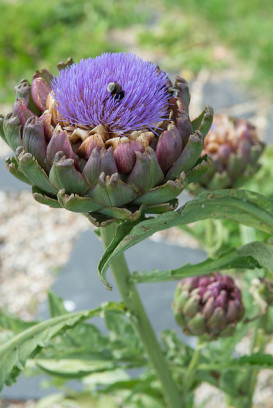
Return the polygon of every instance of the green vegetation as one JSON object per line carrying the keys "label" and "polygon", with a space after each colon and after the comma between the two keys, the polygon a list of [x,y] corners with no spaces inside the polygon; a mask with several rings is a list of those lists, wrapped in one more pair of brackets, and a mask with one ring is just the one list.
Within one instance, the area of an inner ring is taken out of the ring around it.
{"label": "green vegetation", "polygon": [[45,67],[55,72],[56,63],[72,55],[77,60],[83,57],[94,56],[106,51],[130,50],[130,46],[125,43],[127,34],[119,34],[118,41],[112,33],[126,29],[133,33],[133,46],[150,55],[152,60],[159,62],[163,68],[169,71],[189,71],[196,73],[203,67],[210,69],[220,68],[234,64],[233,53],[241,59],[241,66],[246,68],[253,83],[261,85],[268,89],[273,85],[273,78],[271,74],[273,63],[273,38],[272,34],[273,10],[270,0],[237,0],[233,2],[214,0],[153,0],[148,7],[142,0],[91,0],[48,0],[44,2],[37,0],[18,0],[14,1],[2,0],[0,18],[0,102],[11,102],[12,96],[10,89],[24,76],[30,79],[35,69]]}
{"label": "green vegetation", "polygon": [[273,11],[272,2],[268,0],[261,1],[257,0],[238,0],[234,1],[222,0],[184,0],[183,2],[168,0],[164,0],[165,5],[172,10],[176,7],[187,16],[196,16],[200,19],[199,24],[196,24],[192,32],[199,33],[205,44],[211,42],[212,29],[215,43],[221,40],[223,44],[229,46],[241,58],[244,65],[251,71],[253,84],[262,83],[263,87],[267,82],[267,88],[273,85],[272,69],[273,65],[273,38],[272,34],[273,18]]}
{"label": "green vegetation", "polygon": [[40,0],[18,0],[14,2],[5,1],[1,4],[0,23],[0,102],[12,102],[13,94],[9,91],[23,76],[31,78],[36,69],[44,67],[54,72],[56,64],[62,60],[66,60],[68,56],[73,56],[75,60],[88,57],[92,57],[107,51],[111,52],[123,50],[112,42],[108,32],[114,28],[123,28],[133,23],[145,23],[147,19],[145,9],[141,7],[133,0],[119,0],[114,2],[110,0],[91,0],[76,0],[49,0],[41,2]]}

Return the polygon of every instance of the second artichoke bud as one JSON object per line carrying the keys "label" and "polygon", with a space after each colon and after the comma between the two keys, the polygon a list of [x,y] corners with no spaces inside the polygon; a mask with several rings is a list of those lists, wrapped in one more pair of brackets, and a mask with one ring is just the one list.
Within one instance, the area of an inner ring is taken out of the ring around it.
{"label": "second artichoke bud", "polygon": [[219,337],[226,337],[233,334],[237,324],[242,318],[244,314],[244,307],[242,301],[240,289],[236,285],[233,279],[228,276],[218,273],[214,274],[193,277],[184,279],[179,283],[176,289],[173,309],[176,320],[186,334],[194,336],[202,336],[207,340],[213,340]]}
{"label": "second artichoke bud", "polygon": [[213,160],[209,169],[199,181],[196,187],[198,191],[198,186],[204,189],[212,190],[228,188],[235,188],[240,186],[246,181],[260,168],[258,160],[264,149],[264,145],[259,139],[255,127],[247,121],[243,119],[234,118],[223,115],[215,115],[211,128],[206,137],[202,154],[207,154],[211,156]]}

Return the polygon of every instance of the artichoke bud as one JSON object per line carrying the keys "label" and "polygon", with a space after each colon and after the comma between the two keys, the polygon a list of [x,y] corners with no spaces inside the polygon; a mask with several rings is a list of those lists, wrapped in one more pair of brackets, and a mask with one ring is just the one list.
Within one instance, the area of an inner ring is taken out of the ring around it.
{"label": "artichoke bud", "polygon": [[[155,66],[132,54],[116,53],[83,60],[79,63],[75,63],[70,59],[58,65],[60,72],[55,78],[46,70],[36,71],[31,84],[23,79],[15,89],[16,97],[12,113],[0,120],[0,132],[3,138],[14,150],[21,146],[23,150],[17,158],[20,171],[24,173],[23,177],[18,173],[18,177],[32,185],[35,191],[34,198],[41,202],[63,207],[72,211],[81,212],[83,208],[90,208],[91,219],[98,217],[103,221],[119,217],[123,219],[133,219],[157,204],[165,204],[168,211],[173,209],[172,200],[179,195],[191,179],[190,175],[193,171],[192,179],[196,180],[205,174],[207,159],[205,155],[200,168],[200,157],[203,147],[206,115],[212,115],[208,107],[198,118],[198,125],[193,127],[188,112],[190,97],[188,85],[184,79],[177,77],[173,86],[167,74]],[[72,194],[73,198],[68,199],[68,194]],[[246,151],[242,150],[241,155],[245,155]]]}
{"label": "artichoke bud", "polygon": [[176,288],[173,308],[176,321],[181,327],[185,334],[202,336],[207,339],[212,340],[225,336],[232,335],[238,322],[242,319],[244,312],[244,307],[242,303],[240,290],[231,277],[217,273],[197,277],[187,278],[181,281]]}
{"label": "artichoke bud", "polygon": [[198,184],[192,187],[192,191],[198,192],[198,190],[207,189],[212,190],[217,189],[237,187],[241,185],[256,172],[259,168],[258,160],[264,148],[264,144],[259,139],[255,127],[245,120],[224,116],[226,115],[216,115],[210,130],[205,139],[202,155],[207,154],[211,156],[213,161],[210,171],[198,180]]}

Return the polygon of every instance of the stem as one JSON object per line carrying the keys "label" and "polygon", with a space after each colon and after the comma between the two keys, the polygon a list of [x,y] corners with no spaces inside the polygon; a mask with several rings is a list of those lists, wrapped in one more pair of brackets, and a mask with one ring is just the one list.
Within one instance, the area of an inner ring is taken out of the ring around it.
{"label": "stem", "polygon": [[[125,259],[122,253],[111,264],[111,268],[117,287],[126,306],[132,317],[132,322],[143,343],[145,350],[161,384],[163,393],[168,407],[171,408],[183,408],[182,399],[179,390],[173,379],[170,371],[150,322],[148,318],[136,288],[134,284],[131,280],[131,276]],[[112,223],[105,227],[101,228],[101,235],[105,248],[109,245],[115,235],[117,225],[116,223]]]}
{"label": "stem", "polygon": [[[266,315],[258,319],[256,324],[251,346],[251,353],[252,355],[256,347],[257,348],[259,352],[263,352],[266,344],[265,333],[262,327],[263,327],[264,320],[266,320]],[[246,408],[251,408],[252,406],[252,401],[255,390],[257,379],[257,378],[259,371],[258,369],[253,369],[250,374],[249,377],[249,384],[247,397]]]}
{"label": "stem", "polygon": [[185,374],[184,393],[184,395],[186,399],[186,402],[193,382],[195,373],[198,363],[200,355],[201,347],[201,343],[200,338],[198,338],[198,342],[194,351],[189,365],[187,370]]}

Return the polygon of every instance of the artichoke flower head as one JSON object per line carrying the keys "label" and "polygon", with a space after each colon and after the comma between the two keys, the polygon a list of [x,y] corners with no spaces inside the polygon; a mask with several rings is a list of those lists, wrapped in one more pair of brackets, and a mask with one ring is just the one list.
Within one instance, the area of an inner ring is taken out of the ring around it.
{"label": "artichoke flower head", "polygon": [[222,275],[218,272],[214,274],[186,278],[181,281],[176,288],[173,309],[176,320],[186,334],[196,336],[201,336],[206,340],[214,340],[220,337],[225,337],[230,336],[234,333],[237,323],[243,318],[244,312],[244,307],[242,301],[241,291],[230,276]]}
{"label": "artichoke flower head", "polygon": [[212,165],[206,174],[198,180],[198,184],[194,186],[190,186],[190,190],[197,192],[203,189],[214,190],[228,188],[238,188],[254,175],[260,168],[258,161],[265,147],[264,143],[260,141],[255,127],[245,119],[232,117],[222,114],[216,114],[214,118],[211,128],[205,140],[204,147],[202,155],[209,154],[212,158]]}
{"label": "artichoke flower head", "polygon": [[41,203],[87,214],[98,225],[113,219],[136,219],[146,211],[158,213],[175,209],[177,202],[176,198],[188,183],[206,170],[207,158],[200,158],[206,134],[212,122],[212,109],[207,107],[196,121],[191,122],[188,115],[189,93],[186,81],[177,76],[174,86],[166,74],[159,67],[132,54],[120,53],[107,53],[95,58],[83,59],[78,63],[73,63],[72,59],[58,65],[59,75],[54,77],[46,70],[36,71],[31,85],[27,80],[22,80],[16,88],[16,99],[11,113],[0,119],[0,134],[15,152],[15,157],[7,160],[7,166],[12,175],[33,186],[33,197]]}

